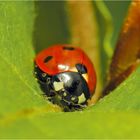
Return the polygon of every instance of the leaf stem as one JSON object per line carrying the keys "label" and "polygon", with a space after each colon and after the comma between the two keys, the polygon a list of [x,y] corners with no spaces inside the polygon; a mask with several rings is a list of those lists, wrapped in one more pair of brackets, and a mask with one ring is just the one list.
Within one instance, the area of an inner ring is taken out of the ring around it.
{"label": "leaf stem", "polygon": [[92,99],[91,103],[94,104],[99,98],[101,94],[101,78],[100,73],[101,75],[100,66],[100,52],[99,45],[98,40],[99,42],[98,35],[98,27],[97,25],[93,7],[93,3],[90,1],[74,1],[68,0],[67,2],[69,22],[70,23],[71,41],[71,43],[75,45],[76,46],[80,46],[87,54],[93,63],[96,71],[97,77],[97,86],[96,91]]}
{"label": "leaf stem", "polygon": [[114,89],[131,74],[136,68],[139,64],[140,54],[140,1],[134,0],[136,1],[132,1],[129,8],[127,16],[124,22],[118,39],[115,50],[110,67],[108,78],[108,83],[104,91],[104,95],[108,94],[110,91]]}

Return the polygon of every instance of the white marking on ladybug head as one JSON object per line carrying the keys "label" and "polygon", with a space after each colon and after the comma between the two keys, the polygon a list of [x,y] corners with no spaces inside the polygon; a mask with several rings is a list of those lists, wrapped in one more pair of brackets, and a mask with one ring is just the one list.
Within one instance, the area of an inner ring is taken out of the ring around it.
{"label": "white marking on ladybug head", "polygon": [[80,104],[86,101],[86,99],[84,93],[83,93],[77,98],[79,99],[78,102]]}
{"label": "white marking on ladybug head", "polygon": [[88,82],[88,77],[87,73],[83,74],[82,73],[83,78],[87,81],[85,82]]}
{"label": "white marking on ladybug head", "polygon": [[56,81],[53,83],[55,91],[58,91],[64,88],[64,86],[63,82],[56,82]]}

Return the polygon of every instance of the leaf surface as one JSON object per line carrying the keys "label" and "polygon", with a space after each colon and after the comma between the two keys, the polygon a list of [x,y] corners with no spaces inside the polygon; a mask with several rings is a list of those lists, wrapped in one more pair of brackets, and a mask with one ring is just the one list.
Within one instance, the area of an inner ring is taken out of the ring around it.
{"label": "leaf surface", "polygon": [[41,95],[41,92],[33,75],[33,65],[34,53],[32,45],[32,39],[34,23],[34,16],[35,18],[34,10],[34,6],[32,2],[2,2],[0,5],[0,13],[1,18],[0,27],[0,37],[1,35],[0,42],[0,80],[0,100],[1,98],[0,114],[10,113],[13,112],[20,111],[23,109],[32,109],[32,107],[45,106],[50,106],[50,104],[46,101],[45,101]]}

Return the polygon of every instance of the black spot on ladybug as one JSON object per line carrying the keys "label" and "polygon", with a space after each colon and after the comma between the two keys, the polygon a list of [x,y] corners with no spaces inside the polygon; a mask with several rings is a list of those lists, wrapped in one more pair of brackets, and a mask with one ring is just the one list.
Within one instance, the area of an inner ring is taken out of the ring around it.
{"label": "black spot on ladybug", "polygon": [[44,60],[45,64],[46,63],[52,59],[54,57],[52,56],[47,56]]}
{"label": "black spot on ladybug", "polygon": [[79,73],[82,74],[87,73],[87,69],[85,65],[81,64],[79,64],[79,63],[75,65]]}
{"label": "black spot on ladybug", "polygon": [[71,50],[69,51],[76,49],[72,47],[68,47],[64,46],[63,49],[66,50]]}

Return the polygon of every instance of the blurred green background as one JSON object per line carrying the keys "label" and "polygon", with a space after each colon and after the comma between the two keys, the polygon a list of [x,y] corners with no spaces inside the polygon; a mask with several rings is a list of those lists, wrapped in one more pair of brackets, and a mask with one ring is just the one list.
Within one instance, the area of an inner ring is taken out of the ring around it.
{"label": "blurred green background", "polygon": [[38,52],[43,49],[46,48],[51,45],[56,44],[62,44],[69,43],[69,39],[70,35],[68,28],[67,17],[65,6],[65,2],[63,1],[45,1],[41,2],[35,2],[35,8],[37,16],[35,21],[35,25],[34,30],[35,28],[34,35],[35,51]]}
{"label": "blurred green background", "polygon": [[[35,2],[35,6],[37,17],[36,16],[34,36],[35,48],[36,52],[38,52],[44,48],[56,43],[69,43],[70,39],[69,40],[70,36],[69,26],[67,18],[68,14],[66,12],[66,5],[65,7],[66,2],[62,1],[46,1],[41,2]],[[125,16],[127,13],[127,11],[130,1],[106,1],[103,3],[105,3],[110,12],[112,16],[114,28],[114,31],[112,41],[112,47],[114,47],[118,36],[119,31]],[[96,6],[95,2],[93,0],[93,5],[96,11],[95,11],[97,16],[97,20],[99,28],[100,36],[101,43],[104,37],[105,26],[105,22],[99,10]]]}

